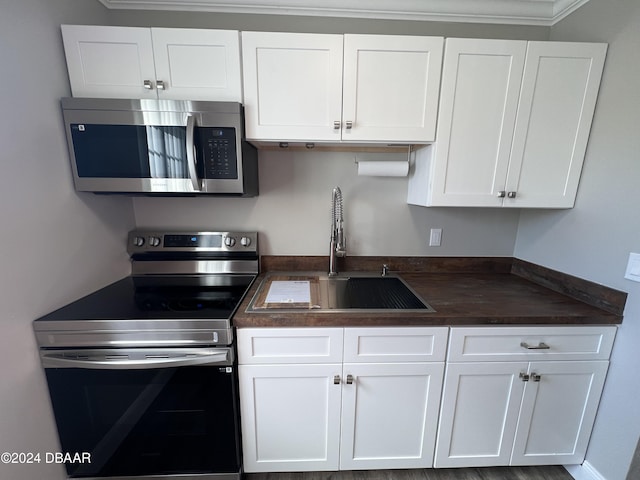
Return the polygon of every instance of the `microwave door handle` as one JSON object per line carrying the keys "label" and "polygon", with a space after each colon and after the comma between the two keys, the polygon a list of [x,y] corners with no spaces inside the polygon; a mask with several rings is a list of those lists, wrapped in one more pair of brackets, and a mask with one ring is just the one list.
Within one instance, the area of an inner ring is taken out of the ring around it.
{"label": "microwave door handle", "polygon": [[[121,370],[142,369],[183,367],[224,363],[229,363],[229,358],[228,351],[222,348],[220,352],[212,352],[208,351],[197,355],[186,357],[164,358],[160,358],[160,355],[149,356],[149,358],[132,360],[126,359],[87,359],[65,358],[54,353],[41,355],[41,362],[44,368],[78,368],[108,370]],[[114,356],[117,356],[117,352],[114,352]]]}
{"label": "microwave door handle", "polygon": [[196,122],[195,116],[191,114],[187,114],[186,137],[186,149],[187,163],[189,175],[194,191],[201,191],[202,188],[199,180],[197,176],[196,163],[196,154],[194,137]]}

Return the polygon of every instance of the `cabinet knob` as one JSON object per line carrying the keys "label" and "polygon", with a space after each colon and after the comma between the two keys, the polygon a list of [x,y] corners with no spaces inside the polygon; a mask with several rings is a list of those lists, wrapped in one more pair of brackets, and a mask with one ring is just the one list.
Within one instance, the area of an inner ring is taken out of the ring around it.
{"label": "cabinet knob", "polygon": [[510,191],[507,193],[507,197],[510,198],[516,198],[516,196],[517,192],[515,191]]}
{"label": "cabinet knob", "polygon": [[348,384],[350,385],[354,383],[354,379],[353,375],[349,374],[348,373],[346,380],[346,384]]}
{"label": "cabinet knob", "polygon": [[530,345],[526,342],[521,342],[520,345],[521,347],[526,349],[529,350],[545,350],[550,349],[550,346],[543,342],[539,342],[537,346],[534,345]]}
{"label": "cabinet knob", "polygon": [[346,121],[345,123],[346,127],[346,130],[351,130],[353,126],[353,121]]}
{"label": "cabinet knob", "polygon": [[152,90],[153,88],[153,82],[149,80],[144,80],[144,88],[148,90]]}
{"label": "cabinet knob", "polygon": [[339,121],[334,121],[333,127],[334,129],[334,131],[339,131],[341,126],[341,122]]}
{"label": "cabinet knob", "polygon": [[340,375],[335,375],[333,379],[333,383],[336,385],[338,385],[342,382],[341,381]]}
{"label": "cabinet knob", "polygon": [[164,81],[158,80],[156,82],[156,88],[159,90],[164,90],[166,89],[166,85],[165,85]]}
{"label": "cabinet knob", "polygon": [[530,378],[531,377],[527,374],[522,372],[520,372],[519,377],[523,382],[528,382]]}
{"label": "cabinet knob", "polygon": [[532,373],[531,376],[532,381],[536,382],[540,382],[541,378],[541,375],[534,373]]}
{"label": "cabinet knob", "polygon": [[500,198],[504,198],[506,195],[506,191],[500,191],[497,193],[497,197]]}

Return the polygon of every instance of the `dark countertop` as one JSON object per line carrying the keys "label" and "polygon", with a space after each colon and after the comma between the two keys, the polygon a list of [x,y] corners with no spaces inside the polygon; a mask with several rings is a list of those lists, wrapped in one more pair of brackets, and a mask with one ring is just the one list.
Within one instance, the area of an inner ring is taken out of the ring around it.
{"label": "dark countertop", "polygon": [[[246,311],[265,274],[261,275],[255,282],[234,316],[234,325],[239,328],[255,327],[350,326],[384,326],[477,325],[585,325],[621,323],[626,294],[603,286],[516,259],[506,258],[487,259],[457,258],[356,257],[344,270],[373,270],[371,266],[386,263],[419,295],[437,311],[432,313],[373,312],[369,313],[331,312],[310,310],[251,312]],[[269,257],[262,260],[263,272],[271,272],[275,270],[298,271],[320,270],[319,266],[324,264],[320,257]]]}

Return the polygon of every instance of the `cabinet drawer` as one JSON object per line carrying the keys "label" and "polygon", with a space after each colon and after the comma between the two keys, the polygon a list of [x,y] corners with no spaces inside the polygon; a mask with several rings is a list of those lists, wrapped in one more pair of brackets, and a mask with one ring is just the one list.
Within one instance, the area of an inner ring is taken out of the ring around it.
{"label": "cabinet drawer", "polygon": [[610,355],[616,331],[615,326],[575,327],[497,327],[451,328],[448,362],[472,362],[532,360],[606,360]]}
{"label": "cabinet drawer", "polygon": [[239,364],[268,364],[291,363],[303,364],[326,363],[342,363],[343,339],[343,328],[249,328],[237,330]]}
{"label": "cabinet drawer", "polygon": [[444,361],[445,357],[448,327],[391,327],[389,328],[346,328],[344,335],[344,362],[349,363],[379,363],[402,362],[435,362]]}

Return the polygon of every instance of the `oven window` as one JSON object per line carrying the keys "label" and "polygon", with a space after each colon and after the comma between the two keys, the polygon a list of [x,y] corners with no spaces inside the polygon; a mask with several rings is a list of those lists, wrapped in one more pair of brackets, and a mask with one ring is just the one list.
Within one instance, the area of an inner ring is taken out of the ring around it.
{"label": "oven window", "polygon": [[71,453],[91,452],[91,463],[65,464],[69,477],[118,476],[218,473],[239,472],[239,450],[235,371],[232,367],[208,366],[195,366],[144,370],[102,370],[69,368],[45,369],[63,452]]}

